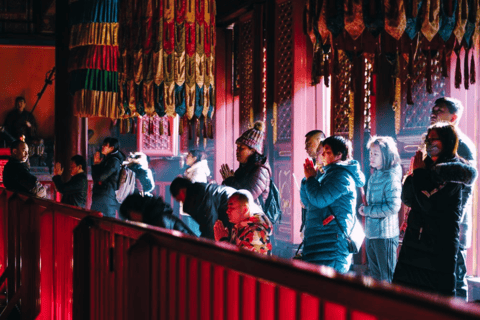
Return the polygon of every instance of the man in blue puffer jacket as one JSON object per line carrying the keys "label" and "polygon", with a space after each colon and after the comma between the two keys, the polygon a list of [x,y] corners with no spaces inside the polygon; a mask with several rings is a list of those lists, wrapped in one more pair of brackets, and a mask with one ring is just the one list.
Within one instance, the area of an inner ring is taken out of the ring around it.
{"label": "man in blue puffer jacket", "polygon": [[[338,272],[345,273],[349,270],[352,256],[348,250],[348,245],[343,231],[349,234],[353,228],[357,194],[356,189],[365,185],[365,177],[361,170],[358,162],[351,159],[351,142],[340,136],[332,136],[325,139],[322,143],[323,148],[322,159],[324,166],[323,174],[317,174],[311,160],[307,159],[304,165],[305,178],[302,182],[301,191],[301,200],[307,209],[304,241],[303,260],[313,263],[332,267]],[[337,224],[333,219],[337,219]]]}

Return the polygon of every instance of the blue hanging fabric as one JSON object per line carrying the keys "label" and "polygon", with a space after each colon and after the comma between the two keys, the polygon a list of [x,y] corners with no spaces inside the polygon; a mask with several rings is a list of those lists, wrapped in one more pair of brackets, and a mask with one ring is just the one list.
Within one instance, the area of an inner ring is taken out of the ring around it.
{"label": "blue hanging fabric", "polygon": [[196,90],[195,105],[195,109],[194,113],[195,117],[200,118],[202,114],[204,106],[204,87],[202,87],[200,88],[197,84],[196,86]]}
{"label": "blue hanging fabric", "polygon": [[412,41],[421,29],[422,24],[420,18],[422,15],[421,13],[423,0],[419,0],[415,9],[413,6],[414,2],[413,0],[405,1],[406,5],[406,14],[407,22],[405,32]]}
{"label": "blue hanging fabric", "polygon": [[155,83],[154,88],[154,104],[155,110],[158,116],[161,117],[165,116],[166,112],[165,110],[164,95],[164,82],[162,81],[158,87]]}
{"label": "blue hanging fabric", "polygon": [[210,120],[213,116],[213,115],[215,107],[215,96],[214,89],[212,85],[210,85],[209,93],[210,95],[210,100],[209,98],[210,104],[207,116]]}
{"label": "blue hanging fabric", "polygon": [[455,27],[456,21],[457,0],[451,0],[452,4],[452,11],[450,16],[445,4],[445,0],[440,2],[440,27],[438,33],[445,42],[449,40]]}
{"label": "blue hanging fabric", "polygon": [[471,48],[473,44],[472,42],[472,38],[475,30],[476,19],[476,15],[475,0],[468,0],[468,19],[466,24],[464,37],[466,44],[468,48]]}
{"label": "blue hanging fabric", "polygon": [[184,116],[186,112],[185,91],[185,83],[183,83],[183,84],[179,86],[180,85],[175,84],[175,111],[180,117]]}

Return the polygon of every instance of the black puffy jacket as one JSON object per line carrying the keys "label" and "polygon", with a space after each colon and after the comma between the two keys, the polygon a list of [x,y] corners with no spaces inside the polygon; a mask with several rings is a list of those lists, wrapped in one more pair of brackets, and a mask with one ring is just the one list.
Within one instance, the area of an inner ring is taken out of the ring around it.
{"label": "black puffy jacket", "polygon": [[85,172],[81,172],[71,177],[70,181],[63,182],[60,175],[55,175],[52,179],[57,189],[62,195],[62,203],[80,207],[84,208],[86,204],[88,185],[88,180],[87,176]]}
{"label": "black puffy jacket", "polygon": [[15,158],[11,157],[5,166],[3,172],[3,182],[6,189],[11,191],[24,193],[43,198],[46,196],[46,191],[44,187],[30,171],[29,166],[27,162],[21,162]]}
{"label": "black puffy jacket", "polygon": [[217,220],[221,220],[226,227],[231,227],[226,213],[227,207],[228,199],[236,190],[230,187],[213,184],[199,183],[193,183],[186,191],[186,197],[183,206],[183,211],[188,214],[199,224],[199,228],[201,232],[201,236],[211,239],[214,239],[214,235],[213,226]]}
{"label": "black puffy jacket", "polygon": [[266,200],[270,190],[271,170],[265,156],[255,153],[251,155],[245,164],[240,164],[240,167],[235,171],[234,176],[226,178],[223,182],[224,185],[232,187],[236,189],[246,189],[251,193],[256,203],[260,205],[259,197],[262,196],[264,203]]}
{"label": "black puffy jacket", "polygon": [[175,230],[191,235],[195,235],[195,233],[182,221],[177,217],[173,215],[173,210],[169,204],[164,202],[164,200],[160,197],[156,197],[142,196],[138,194],[130,195],[129,194],[120,207],[120,215],[126,219],[131,219],[129,212],[132,211],[140,212],[142,215],[142,222],[151,225],[161,227],[166,229]]}
{"label": "black puffy jacket", "polygon": [[119,151],[114,151],[109,154],[98,164],[92,166],[92,178],[94,183],[92,191],[93,195],[104,195],[110,198],[115,198],[115,191],[118,187],[119,174],[124,157]]}
{"label": "black puffy jacket", "polygon": [[455,269],[457,253],[459,248],[459,227],[462,216],[462,195],[463,189],[472,184],[476,177],[476,169],[457,158],[453,158],[435,165],[431,164],[431,159],[426,159],[427,168],[416,169],[412,175],[408,176],[404,183],[402,191],[402,201],[411,208],[408,218],[408,223],[393,279],[393,283],[398,283],[421,289],[448,295],[454,294],[455,284]]}

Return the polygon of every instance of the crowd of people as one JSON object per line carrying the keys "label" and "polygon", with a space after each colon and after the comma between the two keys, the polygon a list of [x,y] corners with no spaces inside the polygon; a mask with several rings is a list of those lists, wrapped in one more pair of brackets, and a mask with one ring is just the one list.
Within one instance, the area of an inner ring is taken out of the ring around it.
{"label": "crowd of people", "polygon": [[[352,142],[342,136],[334,135],[327,137],[321,130],[312,130],[305,135],[305,149],[308,156],[304,164],[304,177],[299,190],[304,213],[302,217],[303,250],[301,259],[307,262],[331,267],[342,274],[351,270],[352,254],[350,234],[364,216],[365,245],[369,275],[376,279],[443,294],[465,296],[466,250],[471,243],[472,215],[471,209],[472,187],[477,175],[474,144],[456,127],[464,108],[459,101],[449,98],[437,99],[431,111],[431,123],[426,132],[424,142],[412,159],[410,169],[403,175],[396,143],[392,137],[374,135],[368,142],[370,171],[365,175],[358,161],[352,159]],[[119,141],[115,138],[109,137],[104,140],[101,150],[94,155],[91,171],[93,182],[91,209],[102,212],[106,217],[136,221],[218,241],[225,241],[244,249],[267,255],[272,253],[272,223],[265,214],[264,204],[269,196],[272,171],[263,150],[265,134],[263,122],[256,122],[252,128],[244,132],[236,141],[236,156],[239,166],[234,172],[227,164],[221,165],[222,184],[211,182],[210,171],[203,153],[197,150],[190,150],[186,157],[187,169],[170,184],[170,192],[174,199],[182,205],[182,211],[190,216],[199,226],[199,235],[173,213],[172,207],[161,198],[153,196],[154,178],[145,154],[138,152],[125,156],[119,149]],[[45,189],[28,170],[28,144],[17,139],[11,145],[11,158],[4,169],[4,184],[7,189],[45,198]],[[87,164],[84,157],[77,155],[71,158],[70,168],[71,180],[64,182],[61,177],[63,170],[61,163],[55,165],[53,180],[57,189],[62,195],[62,203],[85,208],[87,193]],[[135,192],[119,203],[115,195],[123,165],[135,172],[138,184]],[[408,209],[403,227],[399,229],[399,217],[402,202]],[[357,204],[362,191],[367,186],[361,205]],[[397,257],[401,231],[405,234]]]}

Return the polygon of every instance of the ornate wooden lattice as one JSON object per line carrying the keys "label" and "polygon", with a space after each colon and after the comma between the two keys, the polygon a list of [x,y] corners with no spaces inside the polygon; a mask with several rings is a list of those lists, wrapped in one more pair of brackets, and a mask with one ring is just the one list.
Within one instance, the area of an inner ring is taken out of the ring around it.
{"label": "ornate wooden lattice", "polygon": [[372,89],[373,87],[373,66],[374,54],[365,54],[364,57],[365,68],[364,73],[365,77],[364,88],[364,130],[370,132],[371,132],[371,120],[372,122],[371,115],[372,115],[371,110],[371,97],[374,93]]}
{"label": "ornate wooden lattice", "polygon": [[282,218],[279,222],[274,225],[275,229],[275,239],[288,242],[292,241],[291,237],[292,233],[293,215],[293,206],[291,200],[293,196],[291,187],[292,183],[292,175],[291,166],[289,161],[279,161],[275,163],[275,168],[274,172],[278,172],[275,178],[275,182],[278,188],[281,195],[281,201],[280,205],[282,210]]}
{"label": "ornate wooden lattice", "polygon": [[339,57],[338,56],[339,72],[335,80],[336,94],[332,94],[332,130],[334,134],[349,137],[350,133],[350,124],[353,120],[352,112],[353,106],[351,86],[352,77],[352,64],[345,55],[343,51],[338,51]]}
{"label": "ornate wooden lattice", "polygon": [[293,5],[291,1],[287,1],[279,5],[277,25],[277,33],[278,31],[276,50],[278,55],[277,68],[277,95],[278,107],[277,130],[277,139],[281,142],[290,142],[292,135],[292,127],[293,81],[293,20],[292,16],[293,12]]}
{"label": "ornate wooden lattice", "polygon": [[433,93],[429,94],[425,89],[426,85],[427,57],[423,54],[418,52],[417,57],[413,64],[412,95],[414,105],[407,105],[407,91],[405,86],[402,91],[402,125],[401,130],[404,132],[411,132],[413,133],[424,132],[426,127],[430,124],[430,114],[434,101],[439,98],[446,95],[446,80],[441,76],[440,53],[431,58],[431,76]]}
{"label": "ornate wooden lattice", "polygon": [[172,139],[173,129],[171,126],[171,121],[166,117],[160,117],[156,115],[152,117],[146,117],[142,118],[141,125],[141,129],[142,141],[141,150],[147,154],[168,153],[173,149],[172,143]]}
{"label": "ornate wooden lattice", "polygon": [[239,43],[237,47],[239,50],[240,68],[239,72],[240,80],[240,132],[243,132],[250,128],[250,127],[253,122],[253,27],[252,20],[248,20],[239,24]]}

